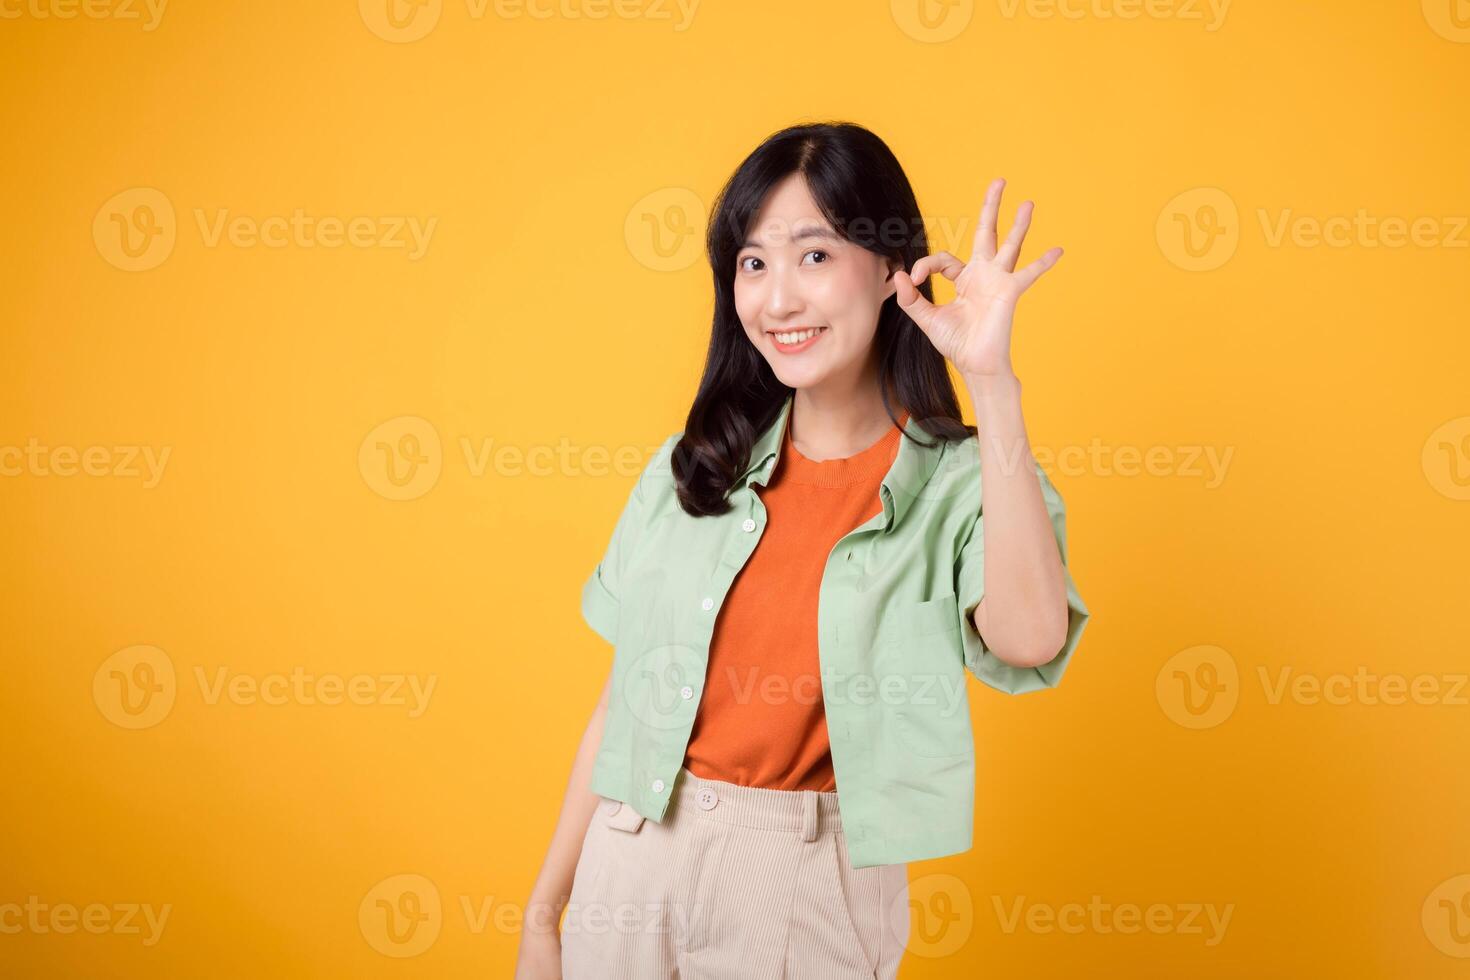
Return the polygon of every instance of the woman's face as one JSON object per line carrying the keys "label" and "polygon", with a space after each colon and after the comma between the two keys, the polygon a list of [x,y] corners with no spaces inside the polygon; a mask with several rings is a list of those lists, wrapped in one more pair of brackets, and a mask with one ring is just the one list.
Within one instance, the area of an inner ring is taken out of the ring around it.
{"label": "woman's face", "polygon": [[887,260],[837,235],[816,206],[801,174],[792,174],[771,190],[752,224],[751,233],[738,253],[734,281],[735,307],[749,339],[767,360],[780,382],[791,388],[808,388],[833,379],[854,385],[863,377],[882,304],[896,290]]}

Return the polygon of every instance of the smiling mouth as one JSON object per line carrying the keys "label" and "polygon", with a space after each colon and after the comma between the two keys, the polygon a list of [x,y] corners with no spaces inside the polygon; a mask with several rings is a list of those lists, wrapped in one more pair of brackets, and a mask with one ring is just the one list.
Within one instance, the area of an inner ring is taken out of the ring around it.
{"label": "smiling mouth", "polygon": [[798,347],[826,332],[830,328],[824,327],[806,328],[789,331],[772,331],[768,332],[778,347]]}

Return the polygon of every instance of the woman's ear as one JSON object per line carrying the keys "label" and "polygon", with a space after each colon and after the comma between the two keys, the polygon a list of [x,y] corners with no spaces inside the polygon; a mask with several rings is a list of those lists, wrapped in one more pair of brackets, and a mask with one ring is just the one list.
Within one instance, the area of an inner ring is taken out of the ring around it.
{"label": "woman's ear", "polygon": [[895,274],[905,268],[901,258],[886,258],[885,263],[886,274],[884,299],[897,293]]}

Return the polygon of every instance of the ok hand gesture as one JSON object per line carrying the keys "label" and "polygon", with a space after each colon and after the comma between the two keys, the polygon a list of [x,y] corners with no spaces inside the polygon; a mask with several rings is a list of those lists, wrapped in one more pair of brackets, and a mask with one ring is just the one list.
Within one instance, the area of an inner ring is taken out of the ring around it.
{"label": "ok hand gesture", "polygon": [[[896,272],[897,302],[965,379],[1014,374],[1010,360],[1010,342],[1015,306],[1021,294],[1058,260],[1064,250],[1056,246],[1019,271],[1015,269],[1033,209],[1032,201],[1025,201],[1018,207],[1015,222],[1004,244],[997,250],[996,225],[1004,178],[997,178],[988,189],[973,243],[971,260],[967,265],[945,250],[918,259],[911,273]],[[956,284],[956,296],[950,303],[935,306],[916,289],[935,270]]]}

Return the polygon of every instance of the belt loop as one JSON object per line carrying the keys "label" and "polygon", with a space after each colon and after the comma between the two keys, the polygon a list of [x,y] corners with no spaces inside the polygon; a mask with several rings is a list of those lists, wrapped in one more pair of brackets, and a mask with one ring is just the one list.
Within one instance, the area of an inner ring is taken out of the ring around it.
{"label": "belt loop", "polygon": [[803,841],[814,841],[817,836],[817,819],[818,815],[817,796],[815,791],[802,790],[803,812]]}

